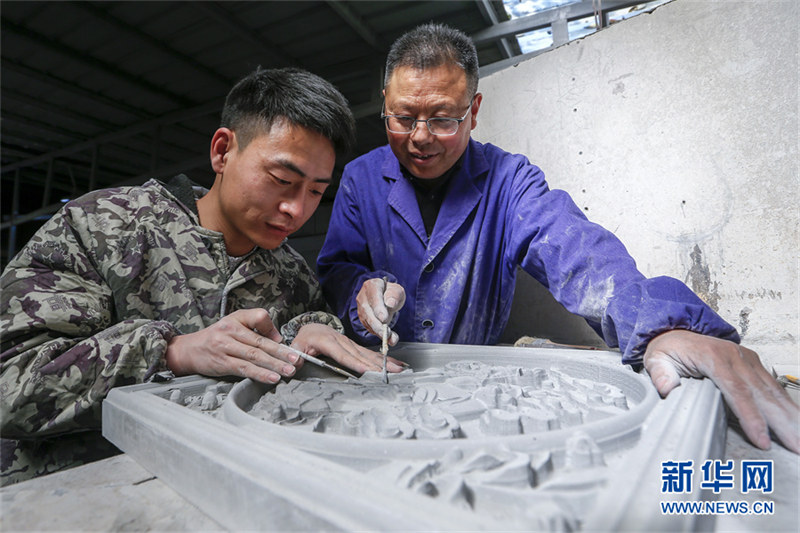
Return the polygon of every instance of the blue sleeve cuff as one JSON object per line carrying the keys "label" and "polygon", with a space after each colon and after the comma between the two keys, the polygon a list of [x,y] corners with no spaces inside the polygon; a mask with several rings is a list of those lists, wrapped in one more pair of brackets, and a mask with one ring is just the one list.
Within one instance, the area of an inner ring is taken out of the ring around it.
{"label": "blue sleeve cuff", "polygon": [[736,329],[722,318],[681,281],[669,277],[656,277],[632,284],[614,297],[608,308],[602,324],[603,337],[610,346],[618,345],[623,354],[622,363],[635,365],[640,364],[647,346],[652,339],[664,332],[677,329],[682,329],[739,343],[740,337]]}

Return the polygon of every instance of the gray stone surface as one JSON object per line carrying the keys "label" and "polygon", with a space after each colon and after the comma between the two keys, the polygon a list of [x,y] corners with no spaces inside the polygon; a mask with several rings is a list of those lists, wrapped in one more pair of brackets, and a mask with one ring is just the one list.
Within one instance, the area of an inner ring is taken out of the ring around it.
{"label": "gray stone surface", "polygon": [[[115,417],[137,456],[125,455],[0,489],[0,531],[87,531],[146,530],[202,531],[259,529],[304,531],[337,529],[356,530],[496,530],[505,517],[509,486],[533,485],[561,495],[562,506],[547,498],[530,498],[525,509],[514,511],[527,520],[529,530],[591,529],[613,531],[620,527],[586,527],[571,520],[570,516],[583,516],[596,495],[557,480],[553,475],[553,455],[545,451],[530,453],[521,461],[520,451],[484,452],[478,449],[446,454],[426,462],[408,460],[387,464],[381,476],[393,486],[387,487],[368,479],[360,492],[344,478],[359,478],[352,465],[342,469],[307,453],[292,453],[293,446],[283,438],[254,427],[247,429],[256,440],[241,441],[239,428],[226,426],[221,437],[207,430],[226,423],[209,411],[171,404],[169,387],[154,396],[151,386],[139,386],[132,406],[153,404],[154,410],[144,409],[153,423],[130,424],[132,412],[117,412]],[[727,427],[725,460],[766,459],[774,461],[776,489],[772,494],[723,492],[720,501],[774,502],[774,516],[721,516],[704,527],[716,531],[797,531],[800,458],[775,443],[770,451],[760,451],[745,441],[735,423]],[[633,500],[639,493],[651,492],[658,480],[645,483],[643,491],[634,483],[607,485],[601,468],[585,468],[599,452],[577,434],[568,463],[583,468],[583,482],[588,488],[595,482],[604,487],[599,496],[608,498],[612,504],[600,506],[603,513],[615,515],[614,505],[641,508],[648,517],[658,518],[650,503]],[[170,387],[180,389],[183,398],[203,398],[216,381],[194,377],[177,379]],[[681,393],[659,402],[657,407],[679,404],[661,422],[668,425],[683,417],[693,420],[695,411],[706,409],[696,402],[680,405]],[[637,459],[621,460],[604,445],[600,450],[611,468],[626,472],[630,480],[646,471],[636,466]],[[183,421],[176,419],[170,406],[194,413],[182,436]],[[226,452],[207,457],[194,452],[224,443]],[[654,436],[658,440],[687,440],[680,430]],[[634,530],[690,530],[694,527],[645,527],[641,522]],[[481,477],[485,486],[477,492],[470,488],[471,476]],[[199,503],[197,493],[185,490],[187,486],[198,488],[200,494],[218,505]],[[386,511],[367,526],[362,525],[376,509]],[[457,475],[442,474],[436,464],[454,467]],[[244,528],[231,520],[244,516],[253,518]],[[326,528],[312,518],[321,512],[329,522]],[[244,465],[231,485],[228,473]],[[683,384],[687,387],[710,383],[691,379]],[[342,517],[324,513],[328,508],[341,509]],[[245,485],[260,477],[261,489]],[[416,523],[409,527],[409,518],[395,512],[405,510]],[[361,450],[354,446],[351,455],[361,457]],[[481,472],[476,466],[499,465]],[[475,517],[475,504],[485,507]],[[564,514],[564,507],[573,508],[573,515]],[[692,433],[703,433],[701,428],[690,428]],[[202,475],[180,479],[182,474]],[[583,353],[590,361],[596,354]],[[493,522],[492,513],[502,515]],[[301,429],[302,436],[314,435]],[[158,479],[144,465],[159,474]],[[147,445],[155,437],[155,447]],[[249,499],[251,507],[241,507]]]}
{"label": "gray stone surface", "polygon": [[[281,383],[264,395],[249,411],[251,415],[270,423],[321,433],[331,433],[363,438],[433,439],[460,439],[498,437],[537,433],[582,425],[586,421],[596,421],[624,413],[628,407],[626,395],[618,386],[574,377],[557,370],[492,365],[464,360],[418,371],[409,370],[389,376],[386,384],[380,372],[368,372],[358,379],[339,381],[316,378]],[[205,393],[213,397],[216,405],[216,393]]]}
{"label": "gray stone surface", "polygon": [[[361,411],[380,410],[382,400],[398,394],[392,387],[406,380],[416,386],[399,393],[419,402],[442,395],[440,404],[423,405],[410,418],[413,431],[433,432],[439,421],[450,438],[381,438],[376,423],[382,416],[355,417],[372,429],[339,435],[315,431],[323,404],[312,393],[271,405],[287,425],[266,422],[247,413],[273,387],[244,380],[233,387],[224,402],[222,416],[208,416],[202,408],[188,409],[169,401],[179,388],[183,397],[207,397],[214,380],[178,380],[167,385],[129,387],[113,390],[104,406],[104,435],[229,529],[263,528],[267,521],[276,529],[513,530],[594,530],[601,524],[589,515],[607,486],[621,484],[611,516],[619,522],[630,515],[631,509],[657,507],[661,482],[647,477],[627,483],[637,471],[659,472],[661,457],[675,458],[674,441],[681,441],[681,452],[699,460],[721,456],[723,412],[718,392],[709,381],[691,380],[661,403],[649,379],[620,365],[616,353],[557,349],[409,344],[394,347],[392,354],[422,371],[416,384],[412,374],[393,376],[386,387],[378,374],[365,376],[364,383],[343,383],[351,389],[365,389]],[[559,428],[525,433],[518,413],[499,406],[517,408],[537,393],[536,384],[562,393]],[[483,406],[460,420],[443,409],[451,401],[477,401]],[[321,388],[320,375],[303,375],[308,383],[292,380],[284,389]],[[652,419],[668,421],[688,409],[696,409],[692,424],[647,423]],[[459,380],[481,384],[468,398],[453,399]],[[465,372],[449,384],[442,381],[443,369],[453,364]],[[685,530],[696,529],[691,521],[667,518],[661,521]],[[304,419],[303,410],[315,421],[305,427],[291,425]],[[514,381],[531,381],[527,390]],[[615,414],[595,410],[599,404]],[[412,418],[429,418],[424,425]],[[324,500],[310,496],[325,493]],[[638,453],[642,441],[646,449]]]}
{"label": "gray stone surface", "polygon": [[[151,474],[127,454],[0,489],[0,530],[5,532],[22,531],[221,531],[226,530],[162,481]],[[733,516],[719,517],[712,529],[717,532],[752,532],[756,531],[795,532],[800,521],[800,493],[800,457],[775,444],[770,451],[759,451],[743,438],[736,426],[732,424],[727,431],[725,458],[739,462],[743,459],[768,459],[774,461],[778,488],[770,499],[776,503],[776,514],[772,516]],[[764,501],[761,495],[725,494],[721,500],[737,500]]]}
{"label": "gray stone surface", "polygon": [[[627,394],[618,386],[592,379],[578,378],[554,368],[488,364],[464,359],[416,371],[410,369],[390,376],[386,385],[380,372],[368,373],[360,378],[343,381],[315,378],[288,381],[270,389],[247,411],[251,416],[285,429],[283,438],[296,437],[291,446],[310,449],[344,464],[352,464],[352,444],[339,439],[310,446],[308,432],[360,440],[393,439],[399,441],[390,460],[363,461],[356,468],[377,480],[421,494],[443,503],[490,516],[501,517],[506,527],[513,523],[544,530],[579,530],[587,509],[611,474],[608,462],[620,461],[619,453],[609,453],[607,441],[603,451],[591,436],[579,430],[586,423],[598,424],[628,412]],[[549,431],[562,431],[564,441],[558,445],[531,450],[531,445],[507,447],[507,438],[526,435],[532,439]],[[453,440],[448,449],[424,454],[402,449],[402,441]],[[461,448],[464,442],[478,439],[484,444],[480,447]],[[519,350],[518,359],[525,361],[526,350]],[[243,382],[236,389],[257,385]],[[617,372],[630,372],[614,363]],[[552,364],[555,359],[545,358],[544,363]],[[596,362],[585,362],[590,369]],[[564,494],[571,503],[562,502]]]}
{"label": "gray stone surface", "polygon": [[225,529],[125,454],[101,461],[28,481],[0,489],[0,530],[7,532],[16,531],[221,531]]}

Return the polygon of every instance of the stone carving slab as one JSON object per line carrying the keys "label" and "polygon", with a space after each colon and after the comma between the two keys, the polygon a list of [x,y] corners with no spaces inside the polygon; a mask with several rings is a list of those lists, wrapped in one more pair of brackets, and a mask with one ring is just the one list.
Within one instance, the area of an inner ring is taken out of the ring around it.
{"label": "stone carving slab", "polygon": [[[392,355],[410,363],[413,369],[390,377],[388,386],[379,372],[344,381],[308,364],[297,379],[271,387],[246,380],[235,384],[193,377],[158,386],[141,385],[114,390],[104,406],[104,435],[217,520],[234,529],[405,529],[614,530],[619,528],[692,530],[702,526],[691,516],[659,517],[661,460],[721,458],[724,415],[718,393],[709,381],[688,381],[666,401],[660,400],[648,378],[620,365],[617,353],[551,349],[408,344],[392,349]],[[695,409],[695,418],[678,420],[687,402]],[[166,465],[162,454],[173,456],[176,464]],[[231,491],[237,498],[220,498]]]}

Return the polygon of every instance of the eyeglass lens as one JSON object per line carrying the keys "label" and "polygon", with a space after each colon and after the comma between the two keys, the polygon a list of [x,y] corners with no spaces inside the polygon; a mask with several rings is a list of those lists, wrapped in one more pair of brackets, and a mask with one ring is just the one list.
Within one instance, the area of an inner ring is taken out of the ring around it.
{"label": "eyeglass lens", "polygon": [[[457,131],[459,124],[458,119],[446,118],[432,118],[425,120],[421,120],[418,122],[426,122],[430,133],[437,135],[452,135]],[[395,116],[386,117],[388,129],[393,132],[400,133],[410,133],[414,128],[417,121],[413,118],[409,117]]]}

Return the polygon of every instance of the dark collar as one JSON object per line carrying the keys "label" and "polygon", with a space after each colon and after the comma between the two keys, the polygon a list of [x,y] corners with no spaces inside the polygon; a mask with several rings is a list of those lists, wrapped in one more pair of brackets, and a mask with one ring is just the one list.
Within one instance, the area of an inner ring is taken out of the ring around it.
{"label": "dark collar", "polygon": [[436,191],[442,188],[454,174],[458,172],[462,166],[464,158],[463,152],[462,154],[452,167],[439,177],[430,179],[422,179],[414,176],[404,167],[400,164],[400,169],[402,174],[415,188],[430,192]]}
{"label": "dark collar", "polygon": [[196,197],[194,189],[197,185],[183,174],[179,174],[170,179],[164,186],[171,194],[196,215],[199,216],[196,203]]}

